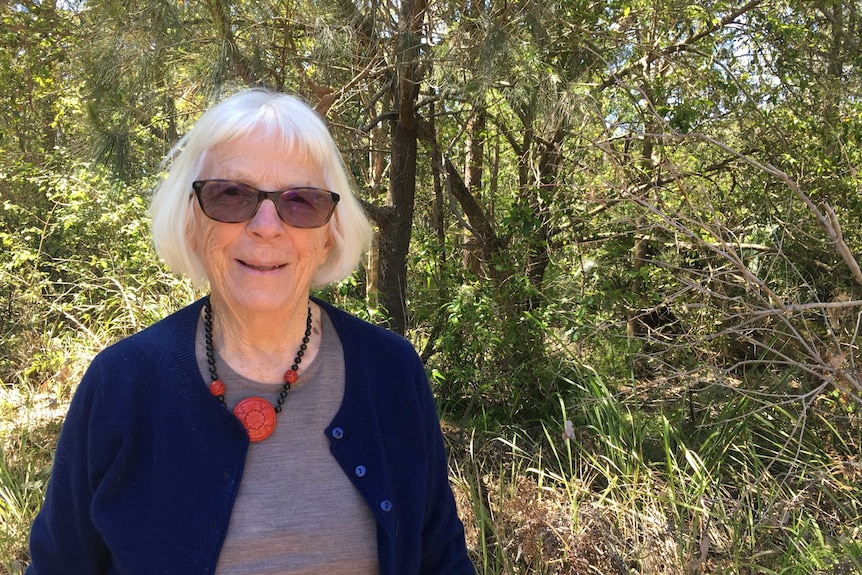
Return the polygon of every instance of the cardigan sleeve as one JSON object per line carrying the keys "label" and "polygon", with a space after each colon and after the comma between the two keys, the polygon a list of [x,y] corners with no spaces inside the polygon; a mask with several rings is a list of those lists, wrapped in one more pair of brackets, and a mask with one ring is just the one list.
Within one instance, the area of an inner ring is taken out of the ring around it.
{"label": "cardigan sleeve", "polygon": [[100,370],[95,360],[78,387],[66,417],[58,442],[51,476],[42,508],[32,526],[30,538],[31,563],[25,575],[97,575],[106,573],[110,560],[110,554],[92,519],[90,511],[93,497],[101,475],[98,467],[104,463],[111,441],[110,434],[101,433],[98,415]]}
{"label": "cardigan sleeve", "polygon": [[427,504],[422,535],[422,551],[421,574],[475,575],[475,568],[468,555],[465,543],[464,527],[457,513],[456,505],[449,481],[447,457],[435,401],[423,368],[419,379],[422,383],[420,390],[420,396],[425,413],[426,437],[429,444],[427,452],[429,456],[426,500]]}

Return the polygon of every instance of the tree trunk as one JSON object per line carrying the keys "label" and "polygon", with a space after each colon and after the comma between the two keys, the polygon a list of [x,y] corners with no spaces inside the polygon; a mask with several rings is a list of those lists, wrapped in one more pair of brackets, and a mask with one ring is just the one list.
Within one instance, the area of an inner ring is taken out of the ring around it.
{"label": "tree trunk", "polygon": [[406,262],[411,238],[416,179],[417,134],[415,127],[411,130],[398,121],[393,127],[389,203],[391,210],[387,210],[386,215],[379,223],[380,229],[378,243],[379,247],[377,275],[380,303],[387,313],[389,318],[387,327],[396,333],[404,334],[408,323],[406,305],[407,267]]}
{"label": "tree trunk", "polygon": [[408,316],[406,307],[407,269],[407,257],[411,238],[415,198],[418,127],[416,112],[421,77],[423,73],[419,64],[421,31],[423,26],[426,6],[425,0],[414,0],[401,2],[399,33],[395,40],[396,56],[396,80],[393,84],[393,106],[397,113],[392,129],[390,175],[386,215],[379,220],[379,255],[377,273],[380,301],[389,316],[387,327],[396,333],[404,334],[408,324]]}
{"label": "tree trunk", "polygon": [[[376,203],[383,195],[383,187],[384,175],[386,170],[385,143],[388,138],[387,124],[384,123],[373,128],[370,133],[369,164],[369,171],[367,178],[370,183],[370,199]],[[380,291],[378,274],[380,257],[379,234],[375,234],[368,257],[366,269],[366,302],[369,309],[375,309],[380,305],[379,295]],[[380,227],[380,220],[375,221]]]}
{"label": "tree trunk", "polygon": [[[464,183],[470,195],[479,200],[481,199],[484,150],[484,133],[486,122],[486,113],[484,108],[481,104],[475,109],[467,124],[465,145],[467,152],[466,164],[464,172]],[[469,231],[464,229],[461,233],[463,249],[462,254],[462,262],[465,269],[477,276],[481,275],[481,264],[480,255],[483,250],[477,249],[476,240]],[[486,265],[491,266],[492,262],[486,260]]]}

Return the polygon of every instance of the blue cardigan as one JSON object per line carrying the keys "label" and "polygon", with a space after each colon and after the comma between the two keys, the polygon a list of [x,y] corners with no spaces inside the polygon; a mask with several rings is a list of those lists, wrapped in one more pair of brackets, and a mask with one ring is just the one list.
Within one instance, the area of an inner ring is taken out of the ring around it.
{"label": "blue cardigan", "polygon": [[[161,574],[208,575],[214,572],[240,482],[249,441],[241,423],[210,394],[195,361],[195,331],[202,301],[197,302],[99,353],[76,391],[61,433],[44,505],[33,525],[30,544],[32,560],[27,575]],[[333,321],[344,348],[346,377],[344,402],[326,431],[332,454],[362,494],[376,518],[380,574],[474,574],[448,480],[448,469],[435,405],[421,361],[408,341],[318,301]],[[350,471],[361,464],[369,470],[361,479]]]}

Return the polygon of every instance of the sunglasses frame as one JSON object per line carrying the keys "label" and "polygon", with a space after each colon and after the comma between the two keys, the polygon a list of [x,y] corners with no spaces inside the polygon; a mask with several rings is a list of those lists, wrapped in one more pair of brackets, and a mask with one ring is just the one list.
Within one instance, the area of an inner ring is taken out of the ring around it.
{"label": "sunglasses frame", "polygon": [[[292,187],[276,191],[263,191],[251,185],[237,180],[221,179],[203,179],[192,182],[192,187],[202,212],[210,219],[223,223],[242,223],[251,220],[256,214],[264,200],[269,200],[273,202],[277,213],[282,222],[289,226],[300,229],[315,229],[325,226],[330,220],[340,200],[340,195],[334,192],[316,187],[304,186]],[[226,221],[215,218],[207,212],[201,194],[204,188],[209,183],[230,183],[257,192],[257,202],[250,216],[242,220],[236,221]],[[279,208],[279,200],[283,194],[301,190],[308,190],[329,195],[332,205],[324,221],[316,226],[297,226],[285,220]]]}

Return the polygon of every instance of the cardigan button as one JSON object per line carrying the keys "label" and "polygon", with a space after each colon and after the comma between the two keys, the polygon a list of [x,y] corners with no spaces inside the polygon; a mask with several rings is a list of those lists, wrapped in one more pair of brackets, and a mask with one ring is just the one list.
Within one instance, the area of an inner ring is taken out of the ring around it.
{"label": "cardigan button", "polygon": [[384,512],[388,512],[392,510],[393,506],[392,502],[389,500],[384,500],[380,503],[380,507]]}
{"label": "cardigan button", "polygon": [[334,439],[339,440],[343,438],[344,434],[344,430],[340,427],[336,427],[331,430],[331,435]]}
{"label": "cardigan button", "polygon": [[359,465],[357,466],[356,466],[354,471],[356,476],[360,478],[361,478],[365,476],[367,471],[364,465]]}

